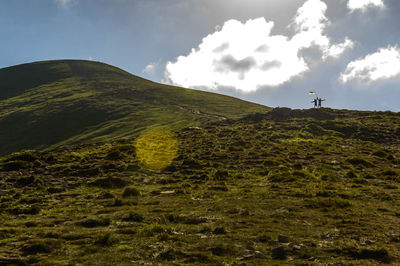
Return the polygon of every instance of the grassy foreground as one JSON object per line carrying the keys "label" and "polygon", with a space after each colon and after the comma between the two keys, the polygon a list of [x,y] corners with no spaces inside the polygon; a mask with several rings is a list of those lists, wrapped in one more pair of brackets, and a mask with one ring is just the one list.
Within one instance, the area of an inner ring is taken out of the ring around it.
{"label": "grassy foreground", "polygon": [[[305,110],[275,109],[267,114],[251,115],[239,120],[229,120],[175,131],[173,135],[177,142],[176,156],[168,167],[162,170],[151,170],[136,155],[136,138],[121,139],[117,142],[68,146],[42,151],[25,151],[0,158],[0,264],[82,265],[282,265],[357,265],[400,264],[400,167],[400,115],[388,112],[361,112],[324,109],[318,110]],[[169,159],[163,153],[163,143],[157,143],[153,158]],[[168,148],[172,155],[176,150]]]}

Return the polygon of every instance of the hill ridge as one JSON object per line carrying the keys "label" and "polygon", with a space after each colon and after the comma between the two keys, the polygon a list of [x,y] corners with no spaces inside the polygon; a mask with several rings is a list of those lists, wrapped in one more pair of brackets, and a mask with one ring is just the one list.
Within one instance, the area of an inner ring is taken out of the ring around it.
{"label": "hill ridge", "polygon": [[192,125],[196,126],[211,121],[216,121],[222,118],[238,118],[250,113],[270,111],[270,108],[231,97],[213,93],[193,90],[156,83],[131,74],[119,68],[104,63],[84,60],[69,60],[65,59],[35,62],[0,69],[0,126],[2,130],[0,134],[0,155],[26,149],[39,149],[62,144],[77,144],[85,142],[107,141],[116,138],[135,136],[142,130],[150,126],[163,126],[167,125],[174,129]]}

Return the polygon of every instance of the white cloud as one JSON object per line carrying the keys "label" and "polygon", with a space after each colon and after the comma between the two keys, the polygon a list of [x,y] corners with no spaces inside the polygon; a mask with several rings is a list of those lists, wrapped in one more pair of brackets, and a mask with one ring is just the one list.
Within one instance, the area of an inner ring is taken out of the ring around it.
{"label": "white cloud", "polygon": [[327,54],[325,55],[336,58],[343,54],[346,49],[353,48],[354,46],[354,42],[346,37],[344,42],[342,43],[336,44],[331,46],[328,50]]}
{"label": "white cloud", "polygon": [[363,58],[350,62],[347,66],[346,70],[340,76],[339,80],[344,83],[354,80],[366,85],[370,85],[372,82],[376,81],[389,79],[394,77],[400,75],[400,49],[395,46],[389,46],[386,48],[380,48],[376,53],[370,54]]}
{"label": "white cloud", "polygon": [[354,47],[354,43],[349,39],[347,37],[343,43],[332,45],[328,36],[324,34],[325,27],[330,24],[330,23],[325,14],[328,6],[323,2],[319,0],[308,0],[298,11],[293,24],[298,32],[291,40],[299,49],[308,48],[314,45],[320,48],[323,54],[322,59],[327,59],[329,57],[338,58],[346,49]]}
{"label": "white cloud", "polygon": [[309,70],[307,63],[300,53],[303,49],[317,47],[322,53],[322,60],[329,58],[337,58],[347,49],[353,47],[353,42],[347,38],[343,43],[332,45],[329,37],[325,35],[324,31],[329,22],[325,15],[327,7],[325,3],[319,0],[308,0],[298,11],[291,25],[295,30],[295,34],[292,38],[281,35],[272,35],[271,32],[274,26],[274,22],[268,22],[263,18],[251,19],[244,23],[236,20],[229,20],[220,28],[203,39],[201,44],[188,55],[178,57],[175,62],[168,62],[165,69],[164,82],[191,88],[199,88],[213,90],[217,90],[222,87],[232,87],[243,92],[252,92],[263,86],[278,86]]}
{"label": "white cloud", "polygon": [[373,7],[384,8],[385,6],[383,0],[349,0],[347,5],[348,7],[352,12],[356,10],[359,10],[364,11],[368,9],[366,8]]}
{"label": "white cloud", "polygon": [[147,65],[142,71],[143,72],[150,75],[154,75],[156,71],[158,64],[159,63],[151,63]]}

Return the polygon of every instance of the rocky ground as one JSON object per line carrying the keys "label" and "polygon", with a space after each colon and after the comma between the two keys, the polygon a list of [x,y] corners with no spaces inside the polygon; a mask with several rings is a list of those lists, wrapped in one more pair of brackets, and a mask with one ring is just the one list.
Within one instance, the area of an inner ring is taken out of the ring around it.
{"label": "rocky ground", "polygon": [[150,170],[137,156],[136,139],[121,139],[114,142],[61,147],[50,150],[14,153],[0,159],[0,264],[11,265],[37,264],[44,265],[183,265],[187,264],[232,265],[371,265],[400,263],[400,185],[400,149],[400,114],[386,112],[362,112],[326,109],[316,110],[294,110],[279,108],[268,113],[248,116],[240,120],[229,120],[173,132],[178,144],[176,157],[166,169]]}

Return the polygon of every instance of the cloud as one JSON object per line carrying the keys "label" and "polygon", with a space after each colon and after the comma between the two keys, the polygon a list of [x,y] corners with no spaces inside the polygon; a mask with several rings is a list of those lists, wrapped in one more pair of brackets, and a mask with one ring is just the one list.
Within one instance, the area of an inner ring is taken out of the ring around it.
{"label": "cloud", "polygon": [[342,43],[336,44],[331,46],[328,50],[327,56],[330,56],[336,58],[343,54],[346,49],[355,47],[354,46],[354,42],[346,37],[344,42]]}
{"label": "cloud", "polygon": [[215,70],[218,72],[237,72],[242,74],[243,75],[256,65],[256,60],[252,57],[248,57],[241,60],[237,60],[231,55],[227,55],[223,57],[222,57],[220,61],[216,61],[214,62]]}
{"label": "cloud", "polygon": [[325,14],[327,10],[327,5],[323,2],[319,0],[309,0],[304,3],[304,5],[298,9],[297,14],[294,19],[293,25],[296,29],[298,33],[292,38],[292,42],[300,49],[309,48],[313,46],[319,47],[323,55],[322,58],[324,60],[330,57],[335,58],[339,57],[346,49],[353,48],[354,44],[350,39],[346,38],[343,43],[332,45],[328,36],[324,34],[325,29],[330,23]]}
{"label": "cloud", "polygon": [[71,1],[72,3],[72,0],[55,0],[55,2],[63,6],[67,6]]}
{"label": "cloud", "polygon": [[158,63],[151,63],[149,64],[141,71],[149,75],[154,75],[157,69],[158,65]]}
{"label": "cloud", "polygon": [[347,6],[351,11],[352,12],[356,10],[366,11],[369,7],[373,7],[384,8],[385,6],[383,0],[349,0],[347,4]]}
{"label": "cloud", "polygon": [[312,48],[321,51],[319,60],[325,60],[338,57],[347,49],[353,47],[353,42],[346,38],[343,43],[331,44],[331,40],[324,32],[329,22],[325,15],[327,8],[326,4],[319,0],[308,0],[298,10],[290,25],[295,32],[292,37],[270,34],[275,24],[271,21],[267,22],[265,18],[250,19],[244,23],[234,19],[227,21],[213,33],[204,38],[198,48],[194,49],[186,56],[179,56],[175,62],[167,62],[163,82],[191,88],[205,88],[209,90],[217,90],[221,88],[233,88],[242,92],[252,92],[264,86],[276,87],[310,70],[305,58],[301,56],[301,50]]}
{"label": "cloud", "polygon": [[373,82],[381,80],[386,80],[394,77],[400,75],[400,49],[396,46],[389,46],[386,48],[380,48],[376,53],[370,54],[363,58],[350,62],[347,66],[346,70],[341,74],[339,79],[342,83],[346,83],[350,81],[357,81],[362,84],[369,85]]}

